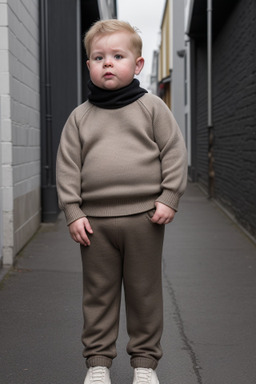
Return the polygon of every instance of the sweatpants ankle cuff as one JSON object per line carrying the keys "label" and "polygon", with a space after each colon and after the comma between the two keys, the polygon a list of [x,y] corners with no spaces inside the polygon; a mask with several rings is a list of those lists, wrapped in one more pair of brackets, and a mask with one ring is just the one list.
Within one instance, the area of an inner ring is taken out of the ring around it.
{"label": "sweatpants ankle cuff", "polygon": [[131,358],[131,366],[134,368],[150,368],[154,370],[157,368],[158,362],[157,360],[151,358],[139,357],[134,357],[136,358]]}
{"label": "sweatpants ankle cuff", "polygon": [[105,367],[110,368],[112,364],[112,359],[108,358],[104,356],[92,356],[86,360],[86,364],[87,368],[98,366],[102,366]]}

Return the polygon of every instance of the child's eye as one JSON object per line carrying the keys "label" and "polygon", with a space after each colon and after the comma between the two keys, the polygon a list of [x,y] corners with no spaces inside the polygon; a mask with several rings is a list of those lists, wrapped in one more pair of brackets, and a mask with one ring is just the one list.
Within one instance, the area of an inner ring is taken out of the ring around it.
{"label": "child's eye", "polygon": [[102,56],[97,56],[96,55],[95,60],[98,61],[102,60]]}
{"label": "child's eye", "polygon": [[118,54],[116,54],[115,57],[115,59],[119,59],[118,60],[122,59],[122,55]]}

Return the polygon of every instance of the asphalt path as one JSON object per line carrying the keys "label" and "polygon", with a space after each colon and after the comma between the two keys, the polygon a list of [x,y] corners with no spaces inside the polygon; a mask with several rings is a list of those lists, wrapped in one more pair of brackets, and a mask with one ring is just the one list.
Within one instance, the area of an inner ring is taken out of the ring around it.
{"label": "asphalt path", "polygon": [[[164,316],[165,324],[162,342],[164,354],[157,370],[161,384],[256,384],[256,248],[255,244],[213,201],[209,201],[196,185],[190,183],[174,222],[166,226],[163,261]],[[82,348],[80,337],[82,326],[82,286],[81,265],[79,248],[69,237],[62,213],[55,224],[44,224],[18,257],[16,265],[0,283],[0,384],[83,384],[86,370],[82,355]],[[111,370],[112,384],[131,384],[133,374],[126,351],[127,337],[126,330],[124,304],[121,309],[120,331],[117,345],[118,353]]]}

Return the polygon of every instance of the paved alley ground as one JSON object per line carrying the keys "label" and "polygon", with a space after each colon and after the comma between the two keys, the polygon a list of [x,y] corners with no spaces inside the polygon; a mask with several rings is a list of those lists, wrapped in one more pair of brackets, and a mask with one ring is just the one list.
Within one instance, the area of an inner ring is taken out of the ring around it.
{"label": "paved alley ground", "polygon": [[[208,200],[195,183],[189,185],[174,222],[166,227],[163,261],[163,281],[165,304],[165,329],[162,342],[164,354],[158,368],[159,384],[252,384],[256,382],[256,245],[220,209],[214,202]],[[0,289],[0,384],[82,384],[86,371],[82,356],[82,346],[80,340],[82,325],[81,297],[82,287],[81,265],[79,247],[70,238],[61,213],[56,224],[43,224],[40,230],[19,255],[15,268],[1,281]],[[125,351],[127,340],[124,307],[122,305],[118,353],[111,370],[112,384],[132,384],[132,371]]]}

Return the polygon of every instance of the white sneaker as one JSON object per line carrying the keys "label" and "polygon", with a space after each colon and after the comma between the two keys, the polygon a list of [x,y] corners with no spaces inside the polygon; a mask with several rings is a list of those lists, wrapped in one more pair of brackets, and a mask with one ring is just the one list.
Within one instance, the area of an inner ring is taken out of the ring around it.
{"label": "white sneaker", "polygon": [[84,384],[111,384],[109,368],[101,366],[97,366],[95,367],[90,367],[87,372],[85,379]]}
{"label": "white sneaker", "polygon": [[144,368],[136,368],[135,367],[134,372],[133,384],[159,384],[159,381],[156,374],[155,370]]}

